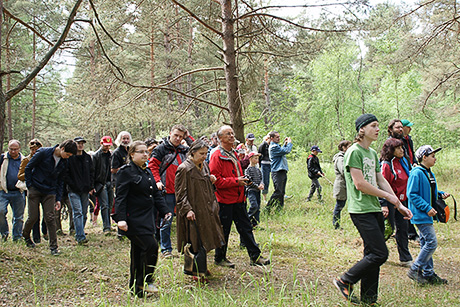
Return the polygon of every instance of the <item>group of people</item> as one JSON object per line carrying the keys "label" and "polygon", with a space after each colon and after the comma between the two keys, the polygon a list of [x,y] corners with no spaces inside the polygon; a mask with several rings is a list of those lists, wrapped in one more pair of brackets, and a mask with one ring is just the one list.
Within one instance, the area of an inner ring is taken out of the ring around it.
{"label": "group of people", "polygon": [[[334,165],[336,176],[333,192],[337,201],[333,215],[333,226],[339,229],[340,212],[348,199],[348,212],[363,241],[364,247],[364,257],[345,273],[333,280],[334,284],[348,301],[354,304],[373,304],[377,302],[380,266],[388,259],[388,250],[386,246],[384,219],[388,219],[392,229],[396,226],[396,240],[401,265],[409,268],[408,277],[420,284],[447,284],[447,280],[440,277],[435,273],[432,256],[438,246],[432,218],[438,213],[433,207],[438,198],[446,199],[450,194],[438,190],[434,174],[431,169],[436,163],[435,155],[441,148],[434,149],[428,145],[421,146],[414,152],[412,140],[409,135],[412,124],[407,120],[392,120],[388,126],[389,136],[382,147],[380,161],[376,151],[370,147],[371,143],[377,140],[380,131],[378,119],[372,114],[362,114],[355,122],[357,136],[353,145],[348,141],[339,142],[339,153],[334,156]],[[419,229],[420,241],[420,253],[414,262],[408,247],[408,221]],[[359,299],[353,294],[353,286],[361,280],[361,298]]]}
{"label": "group of people", "polygon": [[[153,139],[133,142],[129,132],[121,131],[115,142],[118,148],[112,152],[112,137],[104,136],[97,151],[89,155],[84,149],[86,140],[81,136],[52,147],[43,147],[38,139],[29,141],[30,155],[26,157],[21,156],[19,140],[10,140],[7,153],[1,155],[0,182],[0,230],[3,240],[8,240],[7,205],[11,204],[13,215],[13,241],[24,239],[28,247],[35,247],[30,232],[39,219],[39,205],[42,205],[45,224],[48,231],[51,254],[58,255],[55,212],[60,209],[65,190],[71,207],[76,243],[85,246],[88,242],[85,232],[89,199],[93,198],[101,211],[104,233],[111,234],[111,217],[117,224],[119,237],[125,236],[131,241],[130,288],[136,295],[158,291],[152,280],[160,249],[164,258],[172,258],[171,227],[173,217],[177,215],[177,250],[182,253],[187,245],[193,254],[203,248],[208,252],[215,249],[214,261],[216,265],[232,268],[236,267],[227,257],[228,241],[233,221],[240,236],[241,243],[247,250],[251,265],[267,266],[271,261],[263,257],[253,232],[260,222],[261,196],[267,201],[270,173],[275,190],[264,207],[267,213],[281,210],[284,206],[288,167],[286,156],[294,147],[289,136],[282,143],[279,132],[271,131],[258,148],[254,143],[255,135],[248,133],[244,144],[237,141],[232,126],[223,126],[208,140],[204,137],[195,140],[182,124],[171,127],[170,134],[159,142]],[[432,256],[436,248],[436,237],[432,223],[436,213],[431,205],[439,193],[444,199],[450,195],[437,190],[435,178],[431,170],[436,160],[435,153],[440,150],[424,144],[414,153],[412,141],[404,129],[413,125],[408,121],[393,120],[388,127],[389,136],[382,149],[380,161],[370,145],[379,135],[379,122],[373,114],[364,114],[356,120],[357,136],[353,145],[348,141],[339,142],[339,153],[334,156],[336,179],[333,192],[337,201],[333,216],[334,228],[340,228],[340,213],[348,199],[348,211],[364,242],[364,257],[348,271],[334,280],[334,284],[350,302],[360,301],[353,295],[353,285],[361,280],[361,301],[374,304],[377,300],[379,271],[388,256],[384,235],[384,218],[388,218],[392,227],[396,227],[396,238],[401,264],[410,266],[408,276],[420,283],[448,283],[434,273]],[[324,176],[317,155],[322,151],[315,144],[307,160],[308,175],[312,180],[309,201],[316,190],[322,202],[321,187],[317,179]],[[419,229],[421,252],[414,262],[408,248],[408,219]],[[26,192],[28,200],[28,219],[22,227]],[[210,271],[197,273],[196,279],[205,282]],[[247,210],[246,197],[250,202]]]}

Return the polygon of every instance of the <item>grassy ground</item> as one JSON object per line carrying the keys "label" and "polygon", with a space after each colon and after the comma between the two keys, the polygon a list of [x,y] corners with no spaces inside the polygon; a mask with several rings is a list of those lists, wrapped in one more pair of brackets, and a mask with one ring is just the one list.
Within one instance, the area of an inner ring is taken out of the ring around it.
{"label": "grassy ground", "polygon": [[[315,201],[305,203],[310,182],[306,174],[305,163],[304,158],[290,162],[287,193],[293,197],[287,200],[283,214],[271,216],[262,215],[262,229],[255,231],[255,236],[263,251],[263,255],[272,259],[272,266],[262,268],[250,266],[246,251],[239,249],[239,238],[233,228],[228,255],[236,265],[235,270],[218,267],[213,264],[213,251],[208,256],[209,267],[213,275],[208,285],[200,286],[182,273],[183,260],[179,255],[171,260],[159,259],[156,277],[161,291],[159,295],[140,299],[130,296],[127,290],[129,271],[129,241],[120,242],[115,236],[105,237],[100,226],[96,227],[88,226],[87,232],[90,242],[88,246],[77,246],[73,238],[66,236],[58,237],[61,256],[51,257],[46,241],[29,250],[23,243],[6,242],[0,245],[0,306],[52,305],[57,306],[315,306],[348,306],[331,283],[333,278],[349,268],[362,257],[362,242],[347,213],[343,213],[342,230],[333,230],[331,219],[334,202],[332,198],[332,188],[325,180],[321,181],[326,201],[323,205]],[[379,302],[384,306],[460,306],[459,273],[459,223],[453,221],[446,224],[436,224],[439,246],[434,256],[435,269],[439,275],[449,280],[449,285],[418,287],[406,275],[407,269],[399,266],[395,240],[389,239],[390,258],[382,267],[380,278],[380,291]],[[456,152],[440,152],[438,163],[434,169],[440,189],[459,195],[455,180],[460,170]],[[322,162],[327,176],[332,182],[334,177],[332,166]],[[414,258],[418,253],[419,247],[411,242],[410,248]]]}

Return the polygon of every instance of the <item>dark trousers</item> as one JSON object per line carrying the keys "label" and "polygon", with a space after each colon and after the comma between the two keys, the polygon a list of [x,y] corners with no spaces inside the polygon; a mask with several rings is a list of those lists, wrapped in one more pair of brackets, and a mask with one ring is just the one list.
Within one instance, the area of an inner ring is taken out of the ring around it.
{"label": "dark trousers", "polygon": [[[403,262],[412,261],[412,257],[409,250],[408,243],[408,233],[409,221],[404,219],[404,217],[399,211],[395,209],[393,204],[386,202],[389,210],[388,218],[391,226],[394,230],[396,225],[396,232],[395,236],[397,244],[398,252],[399,256],[399,260]],[[407,208],[407,200],[401,203]]]}
{"label": "dark trousers", "polygon": [[31,187],[28,192],[28,218],[24,225],[23,234],[24,239],[30,239],[30,234],[34,224],[38,221],[39,217],[39,208],[40,202],[42,205],[43,213],[49,236],[49,245],[50,249],[57,249],[57,237],[56,233],[55,210],[55,195],[46,194],[40,193],[36,188]]}
{"label": "dark trousers", "polygon": [[372,303],[377,301],[380,266],[388,259],[388,250],[384,238],[384,219],[381,211],[376,213],[354,214],[350,214],[352,220],[360,234],[364,244],[364,257],[350,269],[341,277],[343,281],[350,284],[354,284],[361,280],[361,300],[366,303]]}
{"label": "dark trousers", "polygon": [[220,220],[222,225],[225,239],[225,245],[215,250],[215,261],[219,262],[226,259],[228,245],[228,241],[232,224],[234,222],[241,239],[247,249],[249,257],[253,260],[257,260],[260,256],[261,252],[255,241],[255,239],[252,230],[252,225],[247,214],[245,203],[227,204],[218,203],[220,208],[219,213]]}
{"label": "dark trousers", "polygon": [[322,196],[321,194],[322,188],[319,182],[318,178],[311,178],[311,182],[312,180],[310,191],[308,196],[308,200],[311,200],[315,191],[317,191],[318,199],[321,200],[322,200]]}
{"label": "dark trousers", "polygon": [[346,200],[341,200],[337,199],[336,202],[336,204],[333,213],[333,225],[336,229],[340,227],[341,212],[344,207],[346,203]]}
{"label": "dark trousers", "polygon": [[287,171],[285,170],[280,170],[276,172],[272,172],[272,179],[274,187],[274,191],[270,199],[267,204],[266,209],[267,210],[269,211],[274,208],[276,210],[281,210],[284,206],[284,199],[285,191],[287,180]]}
{"label": "dark trousers", "polygon": [[131,242],[130,261],[131,259],[130,268],[130,275],[129,288],[137,294],[141,293],[139,287],[143,287],[144,283],[151,283],[153,280],[153,276],[157,262],[158,256],[158,244],[153,234],[149,235],[129,235],[127,236]]}

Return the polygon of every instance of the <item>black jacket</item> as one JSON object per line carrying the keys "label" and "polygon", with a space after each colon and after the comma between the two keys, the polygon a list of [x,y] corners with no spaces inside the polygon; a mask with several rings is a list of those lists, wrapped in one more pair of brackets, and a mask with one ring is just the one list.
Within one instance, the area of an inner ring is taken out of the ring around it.
{"label": "black jacket", "polygon": [[406,138],[402,138],[403,144],[404,142],[405,155],[408,161],[410,160],[409,149],[412,154],[412,161],[410,161],[411,166],[412,165],[415,164],[413,163],[418,164],[418,162],[415,156],[415,150],[414,152],[413,142],[411,137],[409,134],[408,139],[408,141]]}
{"label": "black jacket", "polygon": [[155,231],[155,227],[154,206],[159,212],[161,217],[165,216],[169,211],[161,193],[157,188],[151,171],[147,168],[143,170],[135,164],[131,163],[122,167],[118,172],[118,176],[116,188],[115,211],[113,217],[115,221],[126,221],[128,225],[128,230],[125,235],[153,235]]}
{"label": "black jacket", "polygon": [[94,187],[94,170],[92,160],[90,154],[89,156],[84,150],[81,155],[75,155],[71,156],[68,160],[66,172],[65,181],[68,187],[68,192],[81,193],[87,193],[91,191]]}
{"label": "black jacket", "polygon": [[318,172],[322,173],[322,169],[321,169],[318,157],[312,154],[310,154],[307,159],[308,176],[312,179],[316,179],[321,177],[322,176],[318,175]]}
{"label": "black jacket", "polygon": [[111,181],[111,158],[112,154],[109,150],[106,154],[100,148],[93,156],[94,178],[94,187],[97,193],[101,191],[103,186],[107,183]]}
{"label": "black jacket", "polygon": [[260,159],[260,164],[262,164],[262,161],[266,161],[270,163],[269,150],[269,144],[265,141],[259,146],[258,151],[261,154]]}

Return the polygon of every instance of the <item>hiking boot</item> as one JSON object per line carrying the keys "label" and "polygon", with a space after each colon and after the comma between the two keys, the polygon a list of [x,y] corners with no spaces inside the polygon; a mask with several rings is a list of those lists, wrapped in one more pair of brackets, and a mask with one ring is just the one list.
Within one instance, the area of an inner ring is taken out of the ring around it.
{"label": "hiking boot", "polygon": [[59,256],[60,255],[60,251],[56,248],[50,250],[51,254],[51,255],[55,256]]}
{"label": "hiking boot", "polygon": [[25,238],[24,240],[26,244],[27,247],[31,248],[35,248],[35,243],[33,242],[32,241],[30,238]]}
{"label": "hiking boot", "polygon": [[219,266],[231,268],[235,268],[235,265],[226,258],[220,261],[215,261],[215,264]]}
{"label": "hiking boot", "polygon": [[420,284],[427,284],[428,282],[428,280],[422,276],[422,273],[418,270],[414,270],[411,268],[410,268],[407,274],[408,277],[413,280]]}
{"label": "hiking boot", "polygon": [[139,286],[139,290],[140,288],[143,292],[156,294],[157,293],[159,292],[158,286],[157,288],[153,283],[148,283],[144,286]]}
{"label": "hiking boot", "polygon": [[168,251],[166,251],[162,252],[162,254],[163,258],[168,259],[173,258],[173,256],[172,252]]}
{"label": "hiking boot", "polygon": [[77,241],[77,244],[80,245],[86,245],[89,241],[86,237],[85,239]]}
{"label": "hiking boot", "polygon": [[270,264],[270,260],[265,258],[261,256],[258,257],[258,258],[254,260],[252,258],[250,265],[255,266],[265,266]]}
{"label": "hiking boot", "polygon": [[428,282],[430,284],[435,285],[446,284],[448,283],[447,279],[444,279],[440,277],[435,273],[434,274],[430,276],[426,276],[425,278]]}
{"label": "hiking boot", "polygon": [[345,299],[352,304],[357,305],[361,304],[360,303],[359,299],[353,295],[353,285],[346,283],[341,280],[342,279],[338,277],[334,279],[333,278],[333,283],[340,292]]}

